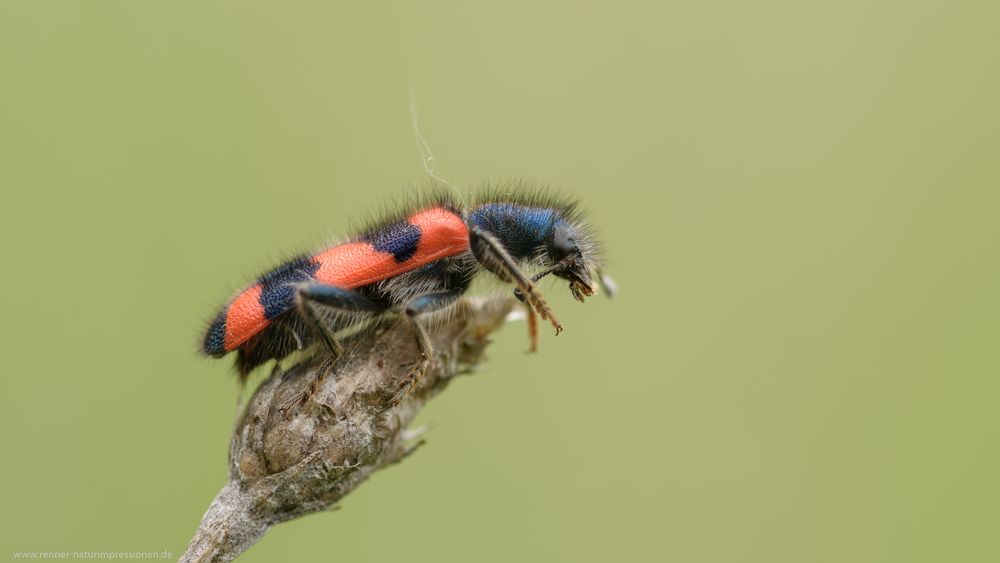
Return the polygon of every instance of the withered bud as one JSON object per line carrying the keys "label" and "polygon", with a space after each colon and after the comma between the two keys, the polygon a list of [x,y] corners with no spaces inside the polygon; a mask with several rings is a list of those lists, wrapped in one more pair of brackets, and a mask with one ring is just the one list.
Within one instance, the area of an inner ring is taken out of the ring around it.
{"label": "withered bud", "polygon": [[418,433],[407,429],[422,406],[448,384],[454,376],[469,372],[481,362],[491,333],[502,325],[514,305],[510,298],[496,297],[463,300],[446,319],[427,327],[434,353],[422,376],[416,379],[422,358],[412,323],[393,318],[345,341],[345,353],[336,363],[319,355],[283,371],[278,368],[251,396],[231,441],[229,480],[210,506],[181,561],[230,561],[254,544],[274,524],[330,508],[378,469],[401,460],[417,446]]}

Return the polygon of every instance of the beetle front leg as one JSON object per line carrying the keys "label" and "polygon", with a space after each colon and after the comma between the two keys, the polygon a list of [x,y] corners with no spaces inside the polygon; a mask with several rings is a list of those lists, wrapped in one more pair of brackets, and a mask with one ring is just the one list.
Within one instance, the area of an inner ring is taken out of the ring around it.
{"label": "beetle front leg", "polygon": [[529,309],[533,308],[544,320],[549,320],[558,335],[563,328],[532,280],[519,268],[516,262],[499,241],[490,233],[479,228],[471,228],[470,233],[470,243],[474,256],[485,269],[498,276],[502,280],[516,285],[515,294]]}

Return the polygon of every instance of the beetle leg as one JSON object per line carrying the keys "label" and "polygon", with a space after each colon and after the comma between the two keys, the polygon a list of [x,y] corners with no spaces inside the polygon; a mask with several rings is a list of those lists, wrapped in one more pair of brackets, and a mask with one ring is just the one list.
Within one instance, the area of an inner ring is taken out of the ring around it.
{"label": "beetle leg", "polygon": [[521,271],[516,262],[495,236],[486,231],[479,228],[471,228],[470,233],[470,240],[473,253],[482,266],[502,280],[516,285],[515,294],[518,298],[537,311],[542,318],[549,321],[555,329],[557,335],[564,329],[538,290],[534,281]]}

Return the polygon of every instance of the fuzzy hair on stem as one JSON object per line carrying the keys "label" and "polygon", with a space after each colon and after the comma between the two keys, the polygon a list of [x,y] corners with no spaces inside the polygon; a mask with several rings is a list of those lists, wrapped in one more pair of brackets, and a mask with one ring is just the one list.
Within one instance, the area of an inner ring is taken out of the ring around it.
{"label": "fuzzy hair on stem", "polygon": [[397,319],[387,320],[345,341],[345,354],[334,363],[318,354],[284,370],[276,367],[270,377],[259,386],[247,404],[231,439],[228,481],[210,505],[180,562],[224,562],[233,560],[260,539],[275,524],[331,508],[377,470],[400,461],[420,445],[419,432],[407,428],[427,401],[443,390],[455,376],[471,372],[483,362],[490,335],[502,325],[516,304],[510,297],[494,296],[461,300],[448,318],[427,328],[435,352],[421,378],[413,380],[422,358],[412,323]]}

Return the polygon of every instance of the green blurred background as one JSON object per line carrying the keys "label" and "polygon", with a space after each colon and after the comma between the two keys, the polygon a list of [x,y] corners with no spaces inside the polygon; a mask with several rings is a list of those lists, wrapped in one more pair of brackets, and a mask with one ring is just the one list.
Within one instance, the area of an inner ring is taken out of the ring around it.
{"label": "green blurred background", "polygon": [[429,444],[405,463],[378,474],[332,512],[278,526],[246,554],[244,561],[998,561],[998,370],[1000,147],[1000,6],[995,2],[760,2],[560,3],[86,2],[7,1],[0,5],[0,173],[3,252],[1,557],[15,550],[170,550],[179,556],[226,475],[227,444],[236,412],[237,386],[226,362],[202,360],[194,353],[202,324],[231,292],[286,252],[311,248],[425,180],[407,113],[409,91],[418,95],[421,124],[444,176],[464,186],[522,176],[569,188],[585,200],[606,240],[621,299],[576,305],[563,286],[546,286],[567,331],[557,339],[544,332],[540,354],[528,357],[523,324],[504,329],[482,374],[458,382],[428,408]]}

